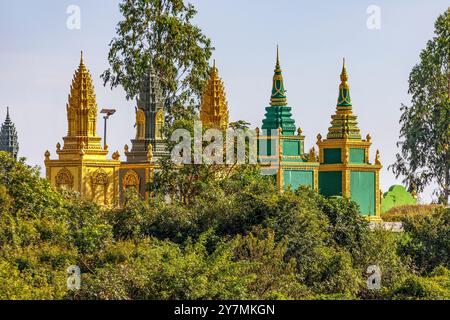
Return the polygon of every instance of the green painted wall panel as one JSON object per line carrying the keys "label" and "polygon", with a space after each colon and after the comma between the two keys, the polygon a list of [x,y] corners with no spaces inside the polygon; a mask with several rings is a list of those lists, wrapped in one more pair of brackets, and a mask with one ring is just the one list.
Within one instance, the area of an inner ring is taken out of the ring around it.
{"label": "green painted wall panel", "polygon": [[329,172],[319,172],[319,191],[322,195],[327,196],[342,196],[342,171],[331,171]]}
{"label": "green painted wall panel", "polygon": [[286,190],[290,185],[292,190],[296,190],[299,186],[304,185],[311,186],[309,187],[314,188],[313,177],[313,172],[311,169],[310,171],[306,170],[294,170],[285,169],[284,171],[283,169],[284,186]]}
{"label": "green painted wall panel", "polygon": [[364,149],[360,148],[350,148],[349,155],[349,159],[350,163],[362,164],[365,163],[365,154]]}
{"label": "green painted wall panel", "polygon": [[375,213],[375,172],[368,172],[352,171],[350,174],[350,178],[351,200],[355,201],[359,205],[361,214],[364,215],[374,215]]}
{"label": "green painted wall panel", "polygon": [[341,163],[341,149],[339,148],[331,148],[327,149],[324,149],[324,163],[326,164],[330,164]]}
{"label": "green painted wall panel", "polygon": [[284,140],[283,143],[283,155],[288,156],[299,156],[300,154],[300,147],[301,141],[299,140]]}

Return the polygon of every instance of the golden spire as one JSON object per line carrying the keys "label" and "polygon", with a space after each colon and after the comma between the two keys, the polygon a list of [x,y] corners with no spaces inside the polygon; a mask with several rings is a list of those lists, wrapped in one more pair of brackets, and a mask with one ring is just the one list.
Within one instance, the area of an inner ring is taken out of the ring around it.
{"label": "golden spire", "polygon": [[70,89],[69,100],[67,106],[67,112],[69,124],[68,136],[85,136],[96,137],[97,103],[92,78],[84,63],[83,52],[81,52],[80,64],[74,75]]}
{"label": "golden spire", "polygon": [[348,76],[345,64],[345,57],[343,58],[343,62],[342,71],[340,77],[341,80],[340,89],[344,89],[342,88],[348,89],[349,87],[348,80]]}
{"label": "golden spire", "polygon": [[216,128],[225,129],[228,127],[228,123],[229,113],[225,90],[223,82],[219,77],[217,68],[214,60],[209,79],[206,85],[203,93],[200,111],[200,118],[204,126]]}
{"label": "golden spire", "polygon": [[67,105],[68,133],[64,140],[64,146],[61,150],[57,151],[60,156],[70,156],[67,154],[78,153],[84,148],[86,155],[93,153],[99,156],[108,154],[103,149],[101,145],[101,137],[98,137],[96,133],[97,109],[96,97],[93,84],[92,78],[84,63],[83,51],[81,51],[80,63],[73,77],[70,88],[70,92]]}

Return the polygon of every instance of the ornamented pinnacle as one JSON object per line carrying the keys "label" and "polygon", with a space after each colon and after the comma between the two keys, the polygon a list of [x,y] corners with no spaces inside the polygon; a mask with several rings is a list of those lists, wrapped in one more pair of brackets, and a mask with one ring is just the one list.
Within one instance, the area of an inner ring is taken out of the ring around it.
{"label": "ornamented pinnacle", "polygon": [[228,107],[225,90],[223,82],[219,77],[217,67],[214,59],[214,63],[210,73],[210,78],[207,83],[203,93],[200,114],[200,118],[204,126],[223,129],[224,130],[228,127],[229,115]]}
{"label": "ornamented pinnacle", "polygon": [[277,53],[276,64],[274,72],[270,106],[266,108],[266,112],[262,127],[263,130],[269,130],[267,134],[270,134],[270,130],[276,130],[282,127],[282,134],[291,136],[295,134],[296,127],[294,119],[292,119],[291,107],[289,107],[287,103],[286,93],[284,86],[282,71],[280,66],[279,51],[277,45]]}
{"label": "ornamented pinnacle", "polygon": [[340,76],[341,82],[339,86],[339,94],[336,112],[336,114],[332,116],[331,126],[328,131],[327,139],[342,139],[361,140],[361,136],[360,131],[357,124],[357,116],[352,113],[352,106],[350,96],[350,87],[348,83],[348,76],[345,64],[345,59],[344,57],[342,71]]}
{"label": "ornamented pinnacle", "polygon": [[345,64],[345,58],[343,58],[343,65],[341,75],[340,74],[341,83],[339,86],[339,94],[337,106],[350,107],[352,106],[350,95],[350,87],[348,83],[348,76]]}
{"label": "ornamented pinnacle", "polygon": [[70,93],[67,106],[67,113],[69,125],[68,136],[70,137],[79,136],[96,137],[97,107],[96,98],[92,78],[84,63],[83,52],[81,52],[80,64],[74,75],[70,89]]}
{"label": "ornamented pinnacle", "polygon": [[102,149],[101,142],[101,137],[97,136],[96,130],[97,112],[97,107],[96,98],[92,78],[84,63],[83,51],[81,53],[79,65],[73,77],[70,89],[67,106],[68,132],[66,137],[64,137],[64,147],[56,151],[62,159],[71,159],[82,154],[88,157],[92,156],[99,159],[106,156],[107,152]]}
{"label": "ornamented pinnacle", "polygon": [[287,99],[285,91],[282,72],[279,59],[279,49],[277,45],[277,53],[276,64],[274,72],[273,81],[272,91],[270,103],[271,106],[287,106]]}

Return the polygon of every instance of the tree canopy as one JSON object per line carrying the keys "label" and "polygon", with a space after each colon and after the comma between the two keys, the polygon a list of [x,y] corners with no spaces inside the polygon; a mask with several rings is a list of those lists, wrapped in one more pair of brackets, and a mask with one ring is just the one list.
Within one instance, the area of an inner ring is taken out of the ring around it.
{"label": "tree canopy", "polygon": [[123,0],[119,7],[124,19],[118,23],[116,30],[117,34],[110,43],[110,48],[108,58],[110,66],[102,75],[105,85],[108,84],[113,88],[120,85],[126,93],[128,100],[137,97],[142,80],[147,73],[151,61],[160,81],[164,103],[169,119],[185,117],[194,111],[194,107],[199,106],[199,101],[209,69],[209,62],[212,52],[211,40],[203,34],[201,29],[192,23],[197,11],[192,4],[187,4],[182,0]]}
{"label": "tree canopy", "polygon": [[428,185],[434,182],[437,186],[435,192],[440,203],[448,204],[450,192],[450,58],[450,8],[437,19],[435,26],[435,37],[427,43],[426,47],[420,54],[420,61],[412,70],[409,79],[409,88],[408,92],[411,96],[411,106],[401,105],[402,115],[400,121],[401,126],[399,146],[402,151],[396,155],[397,159],[392,168],[397,177],[402,176],[412,192],[415,188],[419,193]]}

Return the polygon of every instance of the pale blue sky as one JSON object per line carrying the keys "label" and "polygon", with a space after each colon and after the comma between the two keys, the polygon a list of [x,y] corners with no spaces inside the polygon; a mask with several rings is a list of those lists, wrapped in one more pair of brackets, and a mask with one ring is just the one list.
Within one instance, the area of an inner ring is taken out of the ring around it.
{"label": "pale blue sky", "polygon": [[[418,61],[420,51],[433,35],[434,21],[450,4],[445,0],[403,0],[387,1],[345,0],[339,1],[197,0],[192,2],[199,11],[195,21],[212,40],[215,47],[214,57],[226,87],[231,121],[242,119],[249,121],[253,127],[260,126],[270,95],[276,44],[280,45],[280,55],[288,98],[297,125],[303,129],[308,150],[314,144],[318,133],[325,135],[336,104],[342,57],[346,57],[354,109],[363,135],[370,133],[373,139],[371,159],[379,147],[384,166],[381,176],[381,186],[384,191],[396,181],[392,173],[387,171],[387,166],[394,161],[399,128],[400,104],[409,102],[407,83],[410,70]],[[126,101],[121,89],[111,91],[103,86],[99,75],[107,68],[108,44],[115,33],[115,27],[120,18],[118,7],[119,0],[50,0],[30,1],[0,1],[0,121],[4,119],[7,105],[11,107],[11,116],[19,131],[20,155],[27,157],[29,163],[43,167],[44,152],[48,149],[55,158],[55,144],[61,141],[67,130],[65,107],[72,77],[79,62],[80,49],[85,51],[85,61],[93,76],[99,108],[112,107],[118,110],[109,123],[108,143],[111,151],[123,151],[123,147],[134,134],[134,101]],[[381,30],[370,30],[366,27],[367,7],[373,4],[381,7]],[[81,30],[69,30],[66,26],[67,15],[66,10],[69,5],[78,5],[81,10]],[[99,120],[98,133],[103,135],[103,123]],[[428,191],[423,198],[428,201],[431,195]]]}

